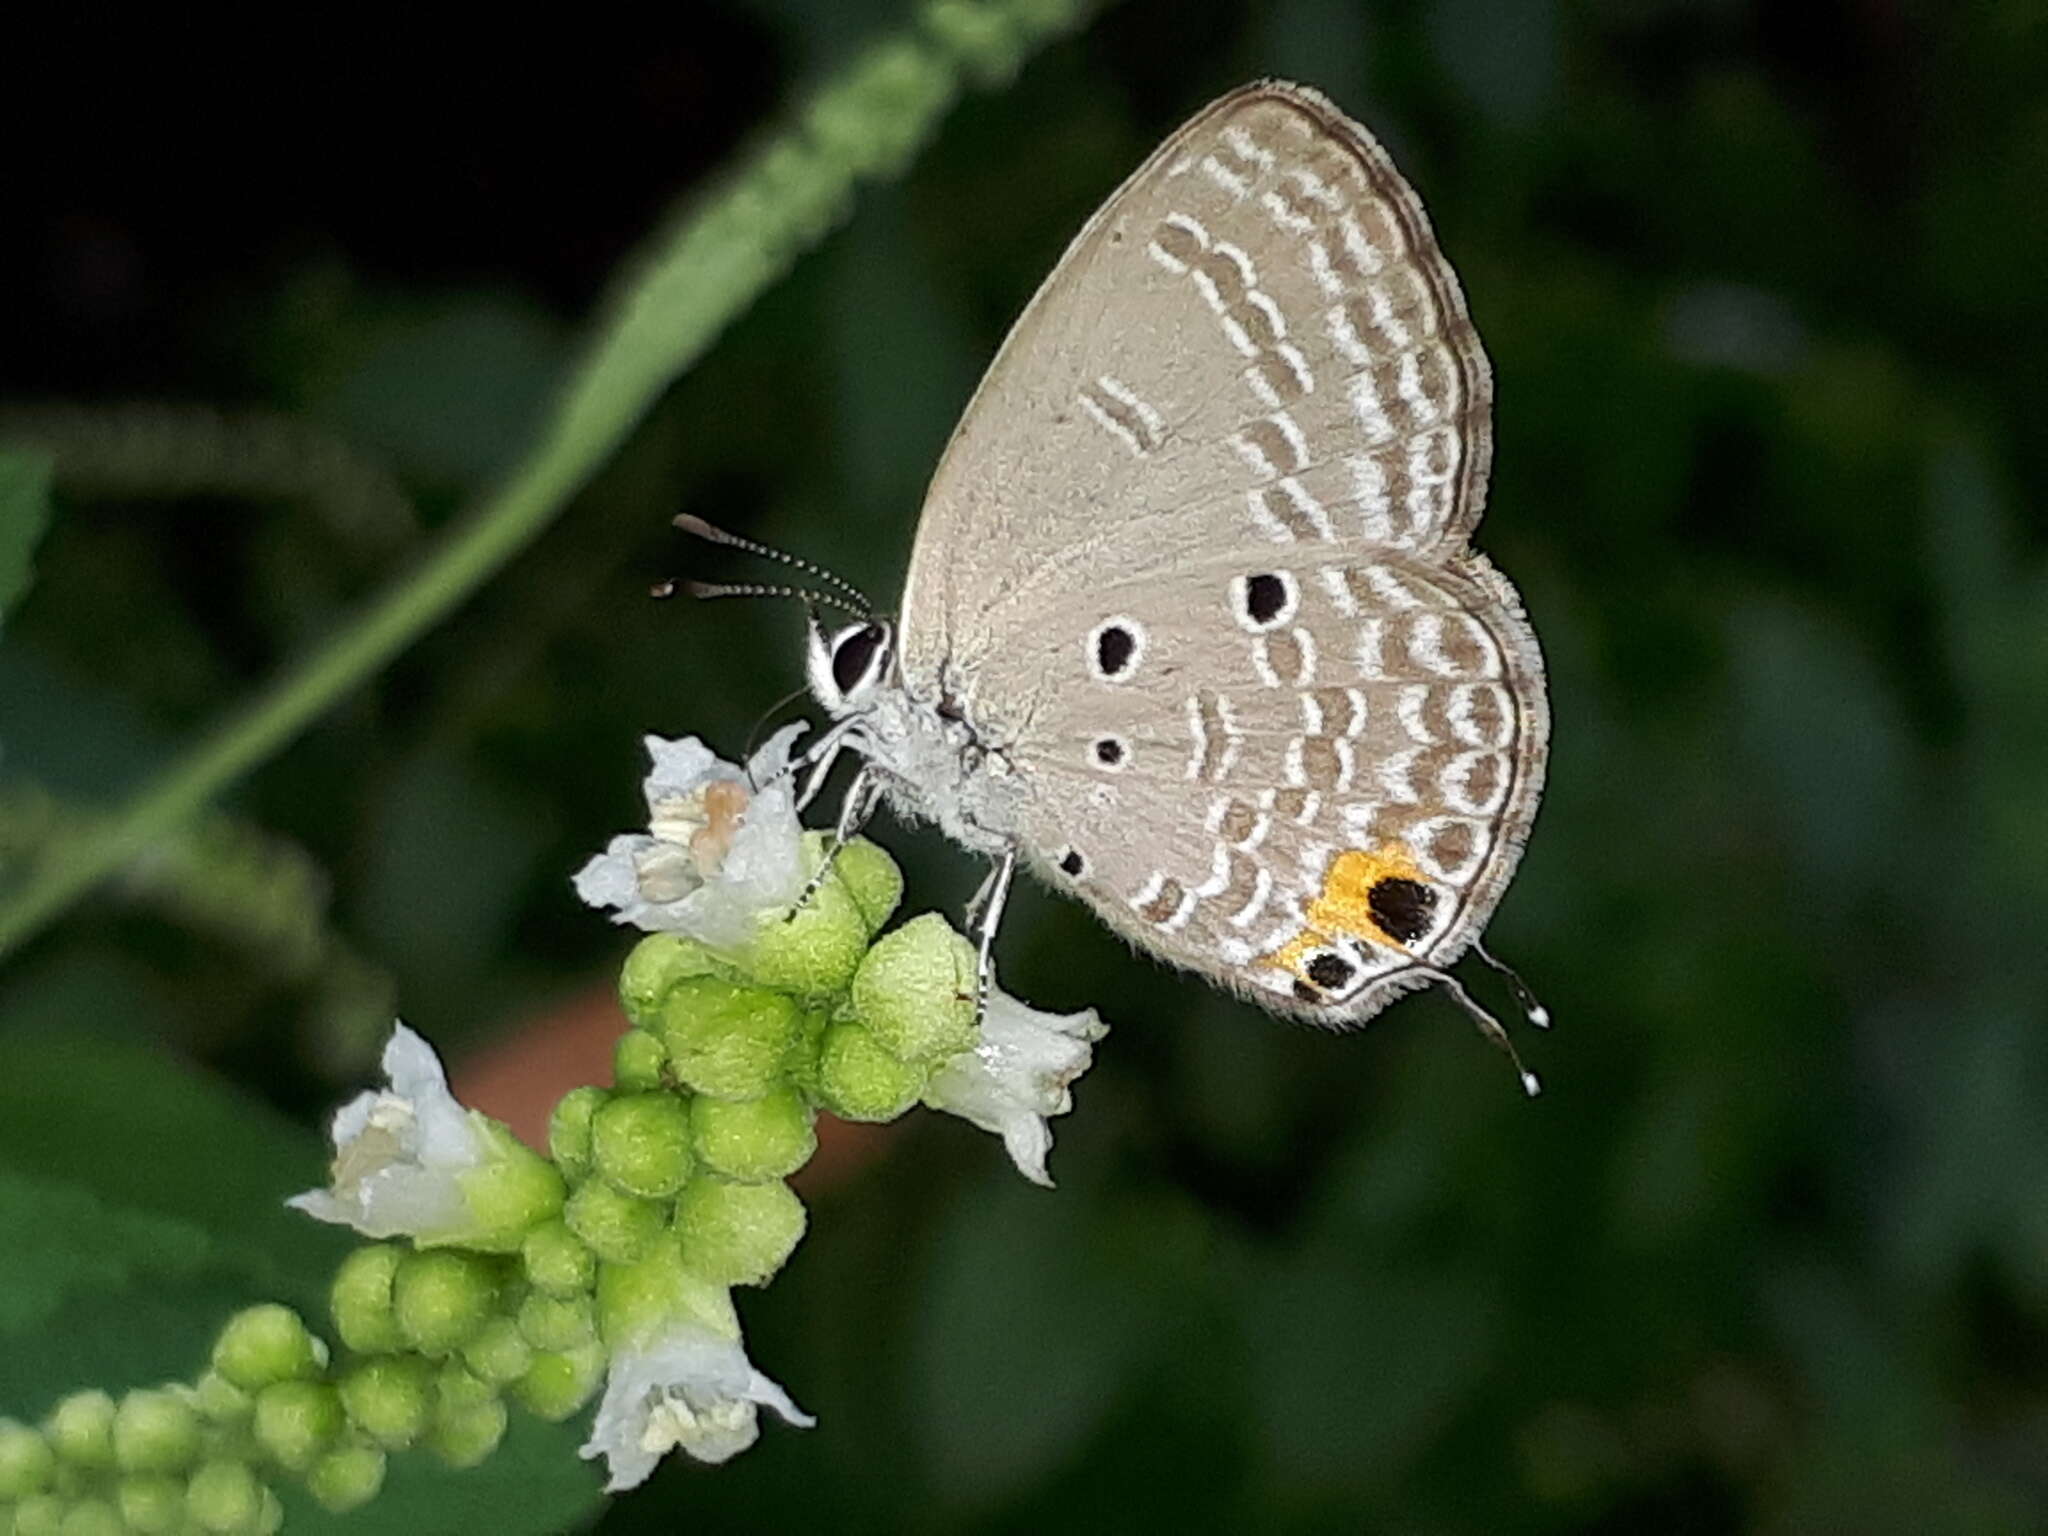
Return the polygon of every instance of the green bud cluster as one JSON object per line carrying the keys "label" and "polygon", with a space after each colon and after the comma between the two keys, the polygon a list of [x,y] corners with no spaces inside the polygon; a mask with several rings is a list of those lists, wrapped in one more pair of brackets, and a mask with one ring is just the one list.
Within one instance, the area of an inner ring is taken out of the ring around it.
{"label": "green bud cluster", "polygon": [[[613,1086],[575,1088],[552,1111],[546,1157],[501,1147],[492,1188],[464,1189],[481,1222],[469,1238],[428,1246],[390,1241],[357,1248],[336,1271],[328,1300],[339,1357],[287,1307],[254,1306],[227,1321],[199,1380],[112,1396],[86,1391],[61,1401],[38,1427],[0,1419],[0,1532],[265,1533],[283,1517],[271,1481],[293,1477],[327,1508],[346,1511],[378,1493],[389,1453],[421,1446],[460,1468],[487,1458],[506,1431],[508,1403],[554,1421],[578,1412],[599,1388],[610,1353],[643,1340],[684,1312],[721,1335],[739,1332],[728,1289],[771,1281],[804,1234],[807,1213],[787,1181],[815,1152],[818,1111],[861,1122],[892,1120],[916,1103],[939,1064],[975,1043],[975,953],[940,917],[926,914],[879,938],[902,895],[901,872],[881,848],[853,840],[794,916],[764,918],[752,943],[725,954],[668,933],[645,937],[625,960],[619,993],[632,1026],[615,1047]],[[810,874],[823,862],[823,840],[811,833],[804,849]]]}
{"label": "green bud cluster", "polygon": [[[290,1309],[259,1305],[231,1317],[216,1339],[208,1370],[195,1382],[134,1389],[117,1399],[102,1391],[77,1392],[54,1405],[39,1427],[0,1418],[0,1532],[158,1536],[194,1533],[265,1536],[282,1526],[283,1506],[265,1474],[286,1473],[314,1483],[326,1462],[359,1440],[329,1380],[329,1349]],[[368,1475],[354,1477],[355,1498],[325,1497],[336,1508],[374,1495],[383,1475],[381,1454]]]}

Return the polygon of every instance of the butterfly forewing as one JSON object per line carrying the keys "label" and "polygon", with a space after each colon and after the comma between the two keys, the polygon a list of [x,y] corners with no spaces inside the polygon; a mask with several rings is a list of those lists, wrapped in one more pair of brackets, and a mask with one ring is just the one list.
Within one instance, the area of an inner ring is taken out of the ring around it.
{"label": "butterfly forewing", "polygon": [[[1480,515],[1490,451],[1490,374],[1459,289],[1414,194],[1370,137],[1320,96],[1291,85],[1260,84],[1225,97],[1172,136],[1087,224],[1018,322],[961,422],[932,482],[905,594],[903,658],[910,683],[935,682],[943,658],[969,673],[1059,590],[1171,566],[1184,552],[1364,541],[1417,552],[1460,544]],[[992,542],[1011,556],[997,563],[979,557]]]}

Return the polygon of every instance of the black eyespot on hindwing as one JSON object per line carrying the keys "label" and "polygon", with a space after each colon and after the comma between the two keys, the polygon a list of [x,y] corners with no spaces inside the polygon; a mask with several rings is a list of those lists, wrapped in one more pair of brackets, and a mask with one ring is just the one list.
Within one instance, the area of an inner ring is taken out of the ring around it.
{"label": "black eyespot on hindwing", "polygon": [[1264,626],[1272,622],[1285,606],[1287,595],[1286,586],[1281,577],[1271,573],[1251,575],[1246,581],[1245,594],[1245,609],[1247,617],[1256,625]]}
{"label": "black eyespot on hindwing", "polygon": [[1351,979],[1355,969],[1350,961],[1335,953],[1325,951],[1314,956],[1306,966],[1307,975],[1316,986],[1327,991],[1341,991]]}
{"label": "black eyespot on hindwing", "polygon": [[1436,891],[1420,882],[1402,877],[1390,876],[1381,879],[1372,886],[1368,895],[1368,909],[1373,920],[1386,935],[1400,943],[1411,943],[1427,932],[1437,900]]}
{"label": "black eyespot on hindwing", "polygon": [[1093,753],[1097,762],[1106,767],[1116,767],[1121,765],[1125,759],[1126,751],[1124,744],[1114,737],[1104,737],[1096,740],[1093,745]]}
{"label": "black eyespot on hindwing", "polygon": [[833,680],[842,695],[851,693],[866,677],[885,636],[881,626],[870,624],[846,631],[835,643],[831,665]]}
{"label": "black eyespot on hindwing", "polygon": [[1080,878],[1085,868],[1084,860],[1077,850],[1068,849],[1058,861],[1058,868],[1069,877]]}

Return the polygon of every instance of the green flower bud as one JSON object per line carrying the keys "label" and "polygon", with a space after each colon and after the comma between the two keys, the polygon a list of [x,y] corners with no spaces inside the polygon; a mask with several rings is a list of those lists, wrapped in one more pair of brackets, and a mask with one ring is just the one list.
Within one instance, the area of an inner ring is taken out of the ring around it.
{"label": "green flower bud", "polygon": [[445,1463],[457,1468],[473,1467],[487,1458],[499,1445],[508,1423],[507,1407],[494,1389],[458,1366],[444,1370],[438,1385],[433,1419],[426,1434],[426,1443]]}
{"label": "green flower bud", "polygon": [[751,1098],[765,1092],[778,1081],[799,1024],[799,1010],[788,997],[757,987],[744,987],[708,976],[681,981],[671,992],[657,1026],[668,1049],[672,1074],[697,1092],[725,1098]]}
{"label": "green flower bud", "polygon": [[659,1037],[648,1030],[635,1028],[624,1032],[614,1050],[614,1085],[618,1092],[634,1094],[656,1091],[665,1088],[664,1074],[667,1062],[666,1049]]}
{"label": "green flower bud", "polygon": [[786,1081],[813,1102],[818,1098],[818,1069],[820,1052],[825,1033],[831,1022],[831,1010],[825,1006],[808,1010],[800,1021],[797,1038],[792,1044],[785,1066]]}
{"label": "green flower bud", "polygon": [[661,1199],[674,1195],[688,1178],[692,1165],[688,1111],[682,1100],[670,1092],[654,1092],[615,1097],[598,1110],[591,1125],[594,1170],[623,1192],[646,1199]]}
{"label": "green flower bud", "polygon": [[724,1337],[739,1337],[738,1320],[725,1286],[686,1269],[680,1244],[670,1240],[637,1264],[603,1266],[596,1293],[600,1338],[611,1353],[636,1348],[658,1334],[679,1312]]}
{"label": "green flower bud", "polygon": [[593,1298],[586,1294],[571,1298],[556,1298],[537,1293],[528,1296],[519,1307],[517,1322],[520,1333],[532,1347],[539,1350],[560,1351],[576,1348],[596,1337],[596,1312]]}
{"label": "green flower bud", "polygon": [[[837,873],[836,867],[800,906],[787,913],[764,916],[744,954],[743,969],[748,978],[764,986],[803,997],[825,997],[842,993],[867,947],[870,931],[863,910]],[[808,874],[814,874],[823,856],[822,833],[806,835],[804,865]]]}
{"label": "green flower bud", "polygon": [[704,946],[689,938],[674,934],[656,933],[643,938],[629,954],[622,969],[619,986],[621,1002],[629,1019],[637,1026],[651,1026],[658,1017],[663,1004],[676,983],[696,976],[724,974],[728,971]]}
{"label": "green flower bud", "polygon": [[799,1199],[786,1183],[738,1184],[702,1175],[687,1187],[677,1202],[676,1225],[682,1244],[683,1262],[688,1269],[720,1284],[766,1284],[787,1259],[805,1231],[806,1213]]}
{"label": "green flower bud", "polygon": [[45,1493],[31,1496],[15,1506],[13,1531],[15,1536],[60,1536],[68,1502],[58,1495]]}
{"label": "green flower bud", "polygon": [[565,1221],[559,1220],[539,1225],[531,1231],[522,1247],[522,1259],[527,1276],[534,1287],[550,1295],[569,1296],[588,1291],[595,1281],[597,1261],[589,1246],[569,1228]]}
{"label": "green flower bud", "polygon": [[446,1355],[470,1338],[496,1308],[500,1287],[499,1266],[482,1256],[444,1249],[413,1253],[402,1260],[393,1279],[391,1310],[409,1346],[426,1355]]}
{"label": "green flower bud", "polygon": [[182,1478],[161,1474],[135,1474],[121,1478],[116,1488],[116,1505],[128,1530],[140,1536],[173,1536],[183,1525],[185,1513],[185,1482]]}
{"label": "green flower bud", "polygon": [[501,1386],[517,1380],[530,1368],[533,1352],[515,1320],[501,1315],[488,1320],[481,1329],[461,1350],[461,1359],[482,1381]]}
{"label": "green flower bud", "polygon": [[457,1182],[476,1225],[453,1240],[465,1247],[494,1252],[515,1252],[531,1227],[560,1213],[566,1193],[562,1171],[523,1143],[503,1124],[480,1115],[472,1117],[490,1146],[490,1157],[457,1175]]}
{"label": "green flower bud", "polygon": [[273,1490],[267,1486],[262,1486],[260,1495],[261,1503],[255,1528],[256,1536],[275,1536],[284,1524],[284,1509],[281,1501]]}
{"label": "green flower bud", "polygon": [[271,1384],[257,1395],[252,1427],[255,1442],[262,1451],[286,1470],[303,1474],[338,1440],[348,1421],[337,1390],[324,1382],[292,1381]]}
{"label": "green flower bud", "polygon": [[882,1046],[866,1027],[851,1020],[831,1025],[823,1036],[816,1071],[816,1096],[825,1108],[842,1120],[880,1123],[896,1119],[918,1101],[930,1076],[930,1067],[901,1061]]}
{"label": "green flower bud", "polygon": [[887,923],[900,901],[905,886],[902,872],[893,857],[877,844],[863,837],[855,837],[841,848],[833,863],[833,879],[845,889],[861,914],[869,937],[878,934]]}
{"label": "green flower bud", "polygon": [[667,1206],[626,1194],[602,1179],[593,1178],[578,1187],[571,1196],[564,1214],[568,1227],[600,1259],[612,1262],[631,1262],[645,1253],[665,1231]]}
{"label": "green flower bud", "polygon": [[216,1371],[209,1370],[201,1375],[191,1393],[190,1402],[210,1424],[223,1427],[237,1425],[247,1418],[253,1409],[253,1395],[230,1382]]}
{"label": "green flower bud", "polygon": [[398,1355],[377,1357],[357,1363],[339,1382],[341,1400],[350,1422],[386,1449],[402,1449],[411,1444],[426,1426],[430,1407],[431,1366],[418,1356]]}
{"label": "green flower bud", "polygon": [[226,1535],[256,1530],[263,1506],[262,1489],[247,1463],[225,1458],[216,1458],[201,1464],[194,1472],[186,1488],[186,1515],[201,1530]]}
{"label": "green flower bud", "polygon": [[62,1536],[127,1536],[116,1507],[111,1502],[96,1498],[85,1498],[75,1502],[66,1510],[60,1529]]}
{"label": "green flower bud", "polygon": [[60,1401],[49,1416],[45,1432],[58,1459],[74,1468],[95,1469],[111,1467],[114,1461],[112,1432],[116,1411],[112,1398],[104,1391],[90,1390],[73,1394]]}
{"label": "green flower bud", "polygon": [[513,1395],[527,1410],[547,1421],[558,1422],[576,1414],[590,1399],[602,1381],[608,1358],[602,1346],[594,1343],[571,1351],[537,1353],[527,1374],[512,1389]]}
{"label": "green flower bud", "polygon": [[354,1444],[329,1452],[314,1464],[306,1479],[308,1490],[323,1507],[334,1513],[345,1513],[366,1504],[381,1491],[386,1467],[386,1453],[373,1445]]}
{"label": "green flower bud", "polygon": [[49,1487],[56,1469],[56,1454],[50,1443],[40,1431],[12,1419],[0,1419],[0,1502],[23,1500]]}
{"label": "green flower bud", "polygon": [[782,1086],[757,1099],[736,1101],[699,1097],[690,1105],[690,1128],[697,1159],[712,1171],[732,1180],[755,1183],[785,1177],[807,1162],[817,1147],[812,1112],[794,1087]]}
{"label": "green flower bud", "polygon": [[551,1114],[549,1133],[549,1151],[564,1175],[573,1180],[583,1178],[591,1167],[591,1123],[597,1108],[610,1097],[606,1090],[592,1085],[571,1090],[560,1099]]}
{"label": "green flower bud", "polygon": [[135,1390],[126,1395],[117,1407],[112,1427],[114,1460],[122,1471],[171,1473],[183,1470],[199,1453],[202,1425],[198,1411],[184,1399],[170,1391]]}
{"label": "green flower bud", "polygon": [[393,1281],[406,1252],[396,1245],[382,1244],[360,1248],[349,1255],[338,1268],[330,1292],[330,1313],[341,1341],[349,1350],[362,1354],[395,1352],[405,1347],[405,1339],[393,1312]]}
{"label": "green flower bud", "polygon": [[932,1065],[973,1045],[975,1040],[975,1007],[978,961],[974,947],[935,913],[926,913],[877,941],[864,958],[852,982],[850,1002],[854,1012],[884,1048],[904,1061]]}
{"label": "green flower bud", "polygon": [[232,1384],[252,1392],[274,1381],[317,1376],[327,1361],[326,1346],[311,1334],[296,1313],[276,1303],[250,1307],[230,1318],[217,1339],[212,1356],[213,1368]]}

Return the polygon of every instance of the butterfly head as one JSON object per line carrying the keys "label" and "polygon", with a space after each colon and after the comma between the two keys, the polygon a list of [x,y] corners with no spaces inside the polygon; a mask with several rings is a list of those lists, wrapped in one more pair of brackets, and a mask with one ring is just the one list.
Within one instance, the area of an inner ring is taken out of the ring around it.
{"label": "butterfly head", "polygon": [[814,612],[809,623],[806,670],[810,691],[835,719],[861,713],[871,707],[892,667],[894,636],[891,624],[879,618],[862,620],[827,632]]}

